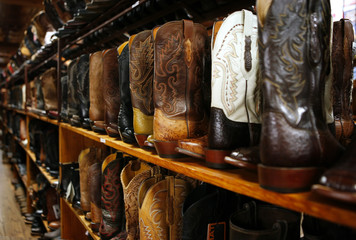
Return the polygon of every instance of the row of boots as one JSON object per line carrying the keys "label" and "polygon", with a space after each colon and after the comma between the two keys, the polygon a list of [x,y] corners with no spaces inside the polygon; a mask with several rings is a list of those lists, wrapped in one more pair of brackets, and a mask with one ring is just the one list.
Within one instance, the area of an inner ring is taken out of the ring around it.
{"label": "row of boots", "polygon": [[164,170],[118,152],[109,155],[103,159],[103,150],[95,148],[88,148],[81,151],[77,163],[67,163],[62,165],[63,178],[61,185],[62,194],[66,194],[72,191],[76,196],[64,195],[72,203],[74,207],[82,210],[92,229],[100,235],[101,239],[126,239],[130,240],[141,239],[180,239],[184,240],[211,239],[262,239],[285,240],[338,239],[339,235],[346,239],[351,239],[356,236],[354,230],[343,227],[269,204],[204,183],[199,182],[179,174],[169,173]]}

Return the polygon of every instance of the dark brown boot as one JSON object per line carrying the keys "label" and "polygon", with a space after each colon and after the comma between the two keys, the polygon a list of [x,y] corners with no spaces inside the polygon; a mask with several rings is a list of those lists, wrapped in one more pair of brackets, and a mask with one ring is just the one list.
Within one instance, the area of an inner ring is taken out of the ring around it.
{"label": "dark brown boot", "polygon": [[103,81],[104,93],[103,95],[105,103],[105,129],[107,134],[112,137],[118,137],[119,135],[117,120],[120,108],[120,92],[119,77],[117,56],[117,52],[116,48],[112,48],[104,51],[103,54]]}
{"label": "dark brown boot", "polygon": [[153,94],[155,107],[153,128],[154,134],[154,142],[156,150],[161,157],[180,157],[181,155],[175,151],[178,139],[197,138],[207,134],[208,115],[205,111],[203,99],[203,90],[202,86],[204,71],[204,60],[206,52],[207,40],[207,32],[204,26],[192,22],[188,20],[177,21],[169,22],[160,27],[154,34],[155,40],[155,70]]}
{"label": "dark brown boot", "polygon": [[353,58],[352,53],[352,45],[354,36],[352,23],[348,20],[343,19],[334,23],[333,32],[332,61],[333,75],[333,105],[335,122],[336,138],[345,146],[347,146],[351,140],[351,136],[354,129],[354,123],[352,117],[351,101],[352,69],[352,62]]}
{"label": "dark brown boot", "polygon": [[124,162],[122,153],[118,152],[110,155],[105,159],[102,165],[102,175],[101,194],[101,198],[102,220],[100,226],[100,235],[102,239],[111,239],[116,236],[122,231],[124,224],[124,209],[123,192],[122,185],[120,179],[121,170],[122,170]]}
{"label": "dark brown boot", "polygon": [[90,203],[89,192],[90,188],[88,185],[88,170],[91,165],[97,162],[100,162],[101,153],[101,149],[92,148],[89,148],[82,150],[78,157],[80,176],[80,197],[81,195],[80,201],[81,209],[85,212],[91,211],[90,210]]}
{"label": "dark brown boot", "polygon": [[321,177],[319,181],[319,184],[313,185],[313,191],[328,197],[352,203],[356,203],[356,189],[355,191],[356,179],[355,175],[356,169],[356,138],[348,145],[344,154],[336,165],[325,172]]}
{"label": "dark brown boot", "polygon": [[58,113],[58,111],[56,114],[57,108],[58,110],[57,89],[57,73],[56,68],[51,68],[44,72],[41,76],[41,83],[44,100],[44,107],[50,117],[57,117]]}
{"label": "dark brown boot", "polygon": [[97,162],[90,166],[88,170],[88,183],[89,187],[90,203],[91,211],[90,209],[91,221],[90,226],[93,231],[95,232],[99,232],[100,224],[102,220],[101,199],[101,162]]}
{"label": "dark brown boot", "polygon": [[[335,162],[341,154],[343,149],[328,129],[325,118],[324,97],[325,80],[330,68],[330,27],[331,19],[329,0],[313,1],[301,1],[283,0],[281,1],[272,1],[271,5],[263,8],[264,12],[258,12],[259,18],[259,42],[260,64],[263,86],[263,104],[262,129],[260,147],[261,164],[258,166],[259,182],[262,187],[279,192],[296,192],[309,190],[312,184],[319,178],[322,168]],[[258,1],[258,5],[266,2]]]}

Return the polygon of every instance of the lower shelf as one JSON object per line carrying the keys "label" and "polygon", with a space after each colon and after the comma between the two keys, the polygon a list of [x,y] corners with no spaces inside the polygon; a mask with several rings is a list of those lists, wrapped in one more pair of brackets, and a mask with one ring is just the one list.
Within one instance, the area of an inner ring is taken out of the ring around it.
{"label": "lower shelf", "polygon": [[128,144],[104,134],[99,134],[85,129],[74,127],[65,123],[60,123],[60,135],[67,137],[63,143],[63,149],[68,149],[82,138],[87,138],[115,149],[175,172],[181,173],[189,177],[215,185],[237,193],[299,212],[302,212],[308,215],[326,220],[356,229],[356,222],[349,219],[356,219],[356,206],[351,204],[335,201],[316,194],[310,191],[308,192],[283,194],[267,190],[260,187],[257,174],[243,169],[228,169],[222,170],[209,168],[204,161],[187,157],[178,159],[162,158],[157,155],[154,150],[141,149],[137,146],[132,144]]}
{"label": "lower shelf", "polygon": [[61,197],[61,202],[62,202],[71,210],[72,214],[76,216],[77,218],[89,233],[94,240],[99,240],[101,239],[98,235],[94,233],[90,227],[90,222],[86,220],[84,215],[82,211],[74,209],[71,204],[66,200],[62,198]]}

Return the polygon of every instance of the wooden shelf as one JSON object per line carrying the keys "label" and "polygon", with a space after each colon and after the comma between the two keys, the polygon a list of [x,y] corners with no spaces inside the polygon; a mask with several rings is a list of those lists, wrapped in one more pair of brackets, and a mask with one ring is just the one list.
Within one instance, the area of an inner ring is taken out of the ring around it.
{"label": "wooden shelf", "polygon": [[40,166],[36,163],[36,157],[34,153],[31,150],[25,149],[30,158],[34,163],[40,171],[45,177],[51,185],[52,186],[54,187],[58,185],[58,183],[59,183],[57,178],[55,178],[48,173],[44,167]]}
{"label": "wooden shelf", "polygon": [[32,112],[29,112],[28,110],[27,115],[32,118],[33,118],[46,122],[50,123],[54,125],[58,125],[58,120],[56,119],[52,119],[46,116],[41,116],[36,114]]}
{"label": "wooden shelf", "polygon": [[81,223],[89,233],[94,240],[98,240],[102,239],[98,235],[94,233],[90,227],[90,222],[86,220],[84,214],[83,215],[82,211],[74,209],[72,206],[67,200],[62,198],[62,200],[68,207]]}
{"label": "wooden shelf", "polygon": [[13,164],[14,168],[15,166],[15,170],[16,170],[18,175],[22,181],[27,191],[28,191],[29,187],[28,189],[27,179],[27,175],[25,175],[21,176],[20,174],[20,170],[17,164]]}
{"label": "wooden shelf", "polygon": [[69,130],[123,152],[159,166],[211,184],[227,189],[234,192],[277,205],[285,208],[304,213],[309,215],[354,228],[356,228],[356,221],[351,221],[351,219],[356,219],[356,206],[331,200],[311,192],[287,194],[282,194],[266,190],[260,187],[258,183],[258,179],[256,173],[250,172],[243,169],[238,169],[220,170],[208,168],[204,162],[193,158],[184,158],[178,159],[160,158],[153,149],[151,151],[143,149],[131,144],[127,144],[119,140],[112,138],[107,135],[100,134],[87,130],[81,128],[77,128],[65,123],[60,123],[60,127]]}

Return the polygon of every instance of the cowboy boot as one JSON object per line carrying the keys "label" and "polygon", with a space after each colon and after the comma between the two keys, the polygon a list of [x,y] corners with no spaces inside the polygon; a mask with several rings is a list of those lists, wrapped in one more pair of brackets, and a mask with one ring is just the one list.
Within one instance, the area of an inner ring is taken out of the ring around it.
{"label": "cowboy boot", "polygon": [[133,128],[133,113],[131,100],[131,96],[129,83],[129,49],[128,42],[125,42],[118,47],[117,51],[119,75],[120,93],[120,110],[118,116],[118,129],[122,140],[127,143],[135,143],[134,133]]}
{"label": "cowboy boot", "polygon": [[130,84],[131,96],[133,111],[133,126],[136,140],[140,147],[143,147],[147,137],[153,133],[153,117],[154,113],[153,100],[153,78],[154,56],[154,48],[153,46],[152,31],[146,30],[135,35],[131,36],[129,41],[130,59]]}
{"label": "cowboy boot", "polygon": [[35,77],[35,79],[33,81],[35,82],[36,94],[36,108],[31,110],[33,111],[33,112],[40,115],[45,115],[44,104],[44,99],[43,92],[42,90],[40,77]]}
{"label": "cowboy boot", "polygon": [[230,220],[230,239],[262,240],[300,240],[300,213],[293,212],[276,206],[270,205],[257,204],[253,201],[245,204],[243,208],[232,214]]}
{"label": "cowboy boot", "polygon": [[40,76],[42,90],[44,99],[44,107],[50,117],[56,118],[58,114],[57,110],[58,106],[57,95],[57,80],[56,78],[57,72],[56,68],[50,68]]}
{"label": "cowboy boot", "polygon": [[95,232],[99,232],[100,224],[102,220],[101,201],[101,162],[96,162],[89,167],[88,172],[88,184],[89,188],[90,204],[90,209],[91,221],[90,225],[91,229]]}
{"label": "cowboy boot", "polygon": [[91,165],[95,163],[100,161],[101,150],[100,149],[92,148],[88,148],[81,151],[78,157],[79,166],[80,184],[80,197],[81,195],[80,201],[81,209],[85,212],[91,211],[90,210],[89,190],[88,181],[88,170]]}
{"label": "cowboy boot", "polygon": [[342,19],[340,21],[334,22],[333,33],[332,58],[335,61],[332,61],[333,75],[334,76],[333,83],[333,105],[335,122],[336,132],[336,137],[338,141],[346,147],[351,140],[351,135],[353,134],[354,124],[352,117],[352,110],[350,104],[352,77],[352,45],[354,36],[353,31],[353,27],[350,21]]}
{"label": "cowboy boot", "polygon": [[147,164],[143,162],[134,161],[130,161],[123,169],[120,176],[124,194],[125,211],[126,219],[126,231],[128,235],[126,240],[134,240],[139,239],[139,229],[138,208],[137,203],[138,193],[138,189],[141,183],[145,180],[151,176],[151,167]]}
{"label": "cowboy boot", "polygon": [[67,67],[68,77],[68,104],[68,122],[72,123],[71,118],[74,116],[78,115],[79,104],[77,92],[78,87],[77,82],[77,68],[78,62],[76,58],[69,63],[68,69]]}
{"label": "cowboy boot", "polygon": [[61,120],[65,122],[69,122],[68,115],[68,76],[66,75],[61,77],[61,110],[60,114]]}
{"label": "cowboy boot", "polygon": [[244,10],[233,13],[223,21],[219,21],[214,24],[212,44],[212,88],[211,113],[208,137],[208,147],[206,151],[206,161],[209,167],[218,168],[226,168],[224,157],[230,153],[234,148],[246,147],[257,144],[259,136],[260,121],[258,111],[258,91],[257,74],[258,70],[257,31],[257,18],[250,11]]}
{"label": "cowboy boot", "polygon": [[76,79],[77,81],[76,83],[78,88],[77,89],[78,110],[77,114],[79,115],[74,114],[71,119],[71,124],[77,126],[81,126],[87,129],[90,129],[89,112],[89,104],[90,106],[89,99],[89,54],[84,54],[79,57],[77,64],[77,75]]}
{"label": "cowboy boot", "polygon": [[319,194],[335,199],[347,202],[356,203],[355,189],[355,185],[356,181],[355,177],[356,163],[356,138],[354,138],[352,142],[348,145],[345,152],[336,165],[326,171],[321,177],[318,184],[313,185],[313,190]]}
{"label": "cowboy boot", "polygon": [[105,110],[104,106],[105,106],[103,94],[103,80],[102,82],[103,74],[103,62],[102,51],[98,51],[90,55],[89,70],[89,82],[90,80],[89,88],[90,106],[89,111],[89,115],[91,126],[93,131],[104,133],[105,132],[104,119]]}
{"label": "cowboy boot", "polygon": [[155,108],[153,126],[155,147],[160,157],[180,157],[181,155],[175,151],[177,144],[177,140],[181,139],[201,137],[207,133],[207,126],[208,116],[204,110],[202,85],[204,69],[205,48],[207,43],[207,32],[203,26],[188,20],[177,21],[169,22],[160,27],[154,34],[155,44],[155,62],[154,66],[155,70],[154,83],[154,106]]}
{"label": "cowboy boot", "polygon": [[[332,135],[327,126],[325,117],[324,98],[325,81],[327,76],[330,62],[330,6],[328,0],[297,2],[293,0],[285,0],[281,1],[272,1],[270,6],[264,7],[265,12],[259,12],[259,43],[260,63],[263,85],[263,105],[262,128],[260,147],[261,164],[258,165],[259,182],[262,187],[280,192],[296,192],[308,190],[315,181],[319,178],[322,168],[333,163],[342,152],[343,148]],[[266,4],[259,0],[258,4]]]}
{"label": "cowboy boot", "polygon": [[114,48],[103,51],[103,79],[104,93],[103,95],[105,103],[105,126],[106,132],[109,136],[114,137],[118,137],[119,135],[118,129],[117,118],[119,114],[120,106],[120,95],[119,76],[118,67],[117,52]]}
{"label": "cowboy boot", "polygon": [[219,234],[218,233],[218,229],[222,226],[226,228],[229,222],[229,217],[232,212],[236,211],[236,202],[239,201],[235,194],[226,190],[206,183],[202,183],[191,192],[188,195],[185,200],[182,208],[183,220],[183,225],[181,239],[184,240],[206,240],[208,235],[210,239],[212,233],[215,239],[221,239],[218,237],[227,233],[226,229]]}
{"label": "cowboy boot", "polygon": [[111,239],[119,234],[122,230],[124,226],[124,210],[123,191],[120,179],[120,174],[123,167],[124,159],[122,153],[117,152],[108,156],[104,161],[102,165],[102,175],[101,194],[101,198],[102,220],[100,226],[100,235],[102,239]]}
{"label": "cowboy boot", "polygon": [[172,176],[168,176],[163,180],[157,182],[154,178],[148,179],[147,184],[146,182],[140,187],[139,194],[139,212],[140,234],[140,240],[150,239],[165,240],[165,239],[176,240],[181,239],[182,229],[183,225],[182,220],[182,209],[183,203],[191,188],[190,184],[186,181],[182,179],[177,179]]}
{"label": "cowboy boot", "polygon": [[52,230],[57,229],[59,226],[59,212],[55,211],[58,210],[59,210],[59,203],[58,199],[57,192],[54,188],[50,187],[49,187],[46,192],[46,200],[47,212],[46,219],[51,226]]}

